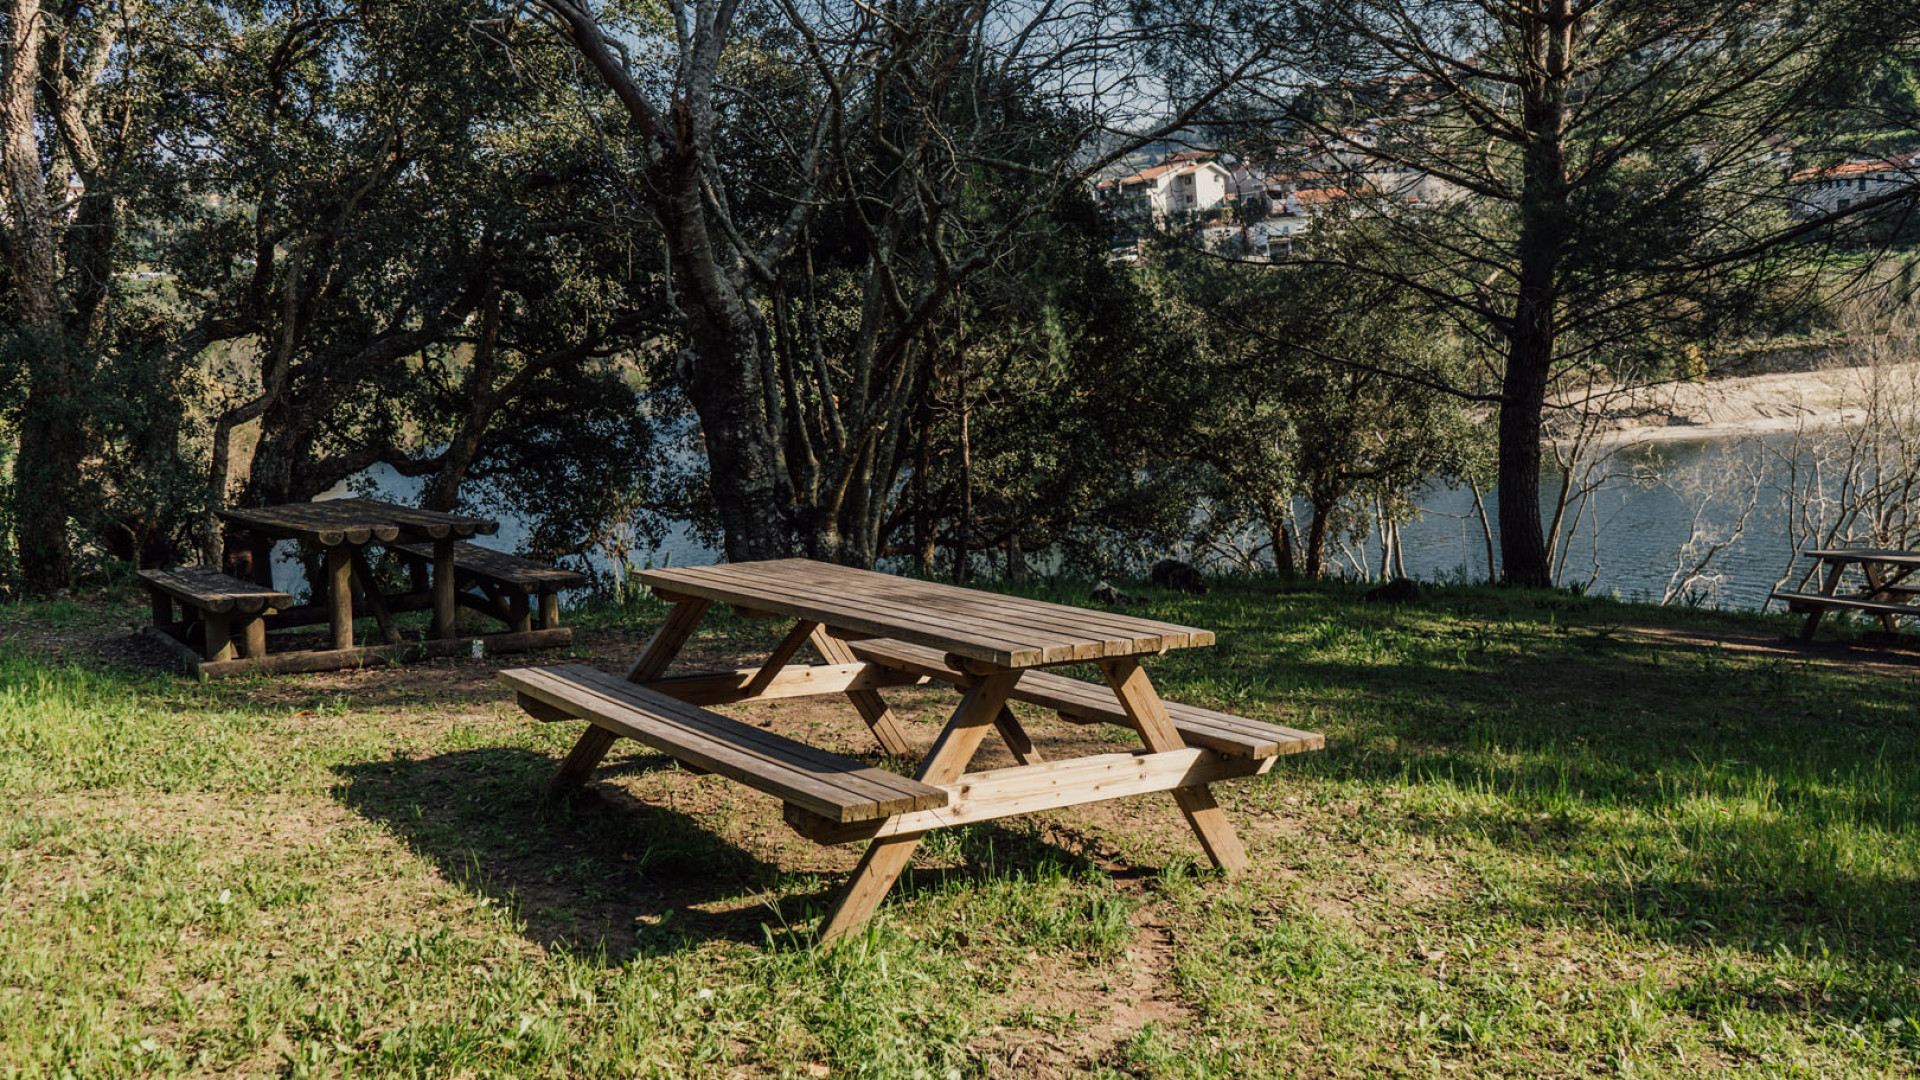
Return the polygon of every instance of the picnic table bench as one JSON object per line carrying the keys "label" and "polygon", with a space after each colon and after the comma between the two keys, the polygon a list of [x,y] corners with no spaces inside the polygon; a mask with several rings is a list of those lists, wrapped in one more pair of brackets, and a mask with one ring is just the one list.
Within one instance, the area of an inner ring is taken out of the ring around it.
{"label": "picnic table bench", "polygon": [[[1246,866],[1245,851],[1207,785],[1216,781],[1268,772],[1280,756],[1323,747],[1320,735],[1160,700],[1139,658],[1172,649],[1213,644],[1210,631],[1115,613],[1092,611],[795,559],[641,572],[640,579],[674,607],[624,678],[576,665],[501,671],[527,713],[542,721],[585,719],[588,726],[552,781],[555,794],[580,787],[618,738],[627,737],[781,800],[787,825],[818,844],[869,843],[843,895],[821,928],[821,941],[835,941],[866,921],[909,861],[921,835],[935,829],[1145,793],[1170,791],[1214,866],[1231,873]],[[705,705],[838,693],[848,697],[887,755],[919,763],[911,779],[712,712]],[[795,624],[757,667],[667,677],[667,669],[715,602],[753,616],[793,619]],[[1142,750],[1044,760],[1008,703],[1036,703],[1078,723],[1118,723],[1139,733]],[[920,753],[878,691],[931,682],[954,685],[963,691],[958,707],[927,751]],[[1018,763],[1010,767],[968,771],[988,734],[997,732]],[[1036,669],[1065,664],[1093,664],[1105,679],[1105,686]],[[825,663],[792,664],[808,644]]]}
{"label": "picnic table bench", "polygon": [[[558,592],[583,587],[586,578],[582,574],[465,541],[452,544],[451,563],[454,573],[456,603],[494,616],[518,632],[560,628]],[[417,566],[430,567],[435,554],[432,543],[393,543],[387,547],[411,559]],[[537,617],[529,601],[537,597]]]}
{"label": "picnic table bench", "polygon": [[[1869,548],[1810,549],[1802,554],[1820,561],[1826,568],[1819,593],[1777,590],[1770,597],[1787,603],[1789,611],[1808,615],[1800,634],[1802,641],[1811,640],[1823,616],[1830,611],[1858,611],[1877,616],[1888,633],[1897,632],[1899,619],[1920,617],[1920,606],[1909,600],[1920,595],[1920,587],[1905,583],[1920,566],[1920,552]],[[1857,567],[1865,583],[1858,591],[1846,593],[1839,591],[1849,567]]]}
{"label": "picnic table bench", "polygon": [[[169,644],[178,646],[187,662],[222,662],[234,659],[233,631],[238,629],[245,655],[252,658],[266,655],[266,616],[293,603],[289,594],[241,580],[209,567],[189,566],[171,570],[143,569],[137,572],[151,595],[153,624]],[[199,636],[202,648],[193,650],[189,638]],[[181,609],[182,619],[173,618],[176,605]]]}

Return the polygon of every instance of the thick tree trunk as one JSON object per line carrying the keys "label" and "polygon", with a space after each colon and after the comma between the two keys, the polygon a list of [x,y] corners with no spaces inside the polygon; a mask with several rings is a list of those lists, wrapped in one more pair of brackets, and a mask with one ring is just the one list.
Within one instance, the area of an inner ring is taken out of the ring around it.
{"label": "thick tree trunk", "polygon": [[1569,0],[1552,0],[1548,14],[1530,27],[1529,48],[1539,77],[1524,88],[1523,121],[1530,140],[1526,146],[1518,244],[1518,297],[1511,326],[1498,429],[1498,487],[1501,552],[1506,583],[1523,587],[1549,587],[1553,578],[1539,506],[1542,416],[1556,345],[1559,272],[1568,233],[1569,193],[1565,146],[1573,19]]}
{"label": "thick tree trunk", "polygon": [[1507,584],[1525,587],[1549,587],[1552,582],[1540,509],[1540,496],[1542,415],[1548,374],[1547,362],[1533,350],[1523,354],[1516,345],[1508,360],[1498,421],[1498,514],[1503,575]]}
{"label": "thick tree trunk", "polygon": [[79,370],[63,333],[53,223],[37,130],[36,92],[44,27],[39,0],[9,0],[5,78],[0,100],[0,155],[6,178],[8,254],[28,386],[21,414],[13,496],[18,560],[25,579],[39,590],[71,585],[73,570],[69,522],[75,510],[79,474],[85,448],[80,421],[85,405]]}

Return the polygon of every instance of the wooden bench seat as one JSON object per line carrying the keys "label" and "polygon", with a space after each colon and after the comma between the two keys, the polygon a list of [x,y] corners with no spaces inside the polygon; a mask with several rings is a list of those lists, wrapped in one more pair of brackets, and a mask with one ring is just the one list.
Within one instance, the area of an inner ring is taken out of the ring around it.
{"label": "wooden bench seat", "polygon": [[[1188,745],[1212,749],[1225,756],[1259,759],[1323,749],[1324,736],[1177,702],[1163,702],[1176,729]],[[1107,723],[1131,726],[1112,688],[1048,672],[1028,670],[1011,693],[1012,699],[1052,709],[1072,723]],[[873,664],[958,685],[967,683],[972,677],[949,666],[942,651],[887,638],[847,642],[856,657]]]}
{"label": "wooden bench seat", "polygon": [[1777,591],[1772,594],[1772,598],[1786,602],[1789,611],[1799,613],[1834,610],[1857,610],[1872,614],[1912,617],[1920,617],[1920,606],[1884,601],[1811,593]]}
{"label": "wooden bench seat", "polygon": [[555,711],[587,720],[611,732],[640,741],[701,770],[720,774],[837,823],[851,823],[946,806],[950,796],[942,789],[815,748],[630,683],[620,677],[580,665],[502,670],[498,678],[521,694],[521,704],[535,715]]}
{"label": "wooden bench seat", "polygon": [[[233,660],[233,631],[239,629],[247,657],[264,656],[267,630],[262,616],[293,605],[289,594],[236,578],[206,566],[189,566],[169,570],[143,569],[138,572],[152,599],[153,632],[184,648],[190,632],[199,631],[202,644],[199,658],[189,649],[185,652],[189,664],[200,658],[210,661]],[[176,602],[182,610],[183,619],[174,619]]]}
{"label": "wooden bench seat", "polygon": [[291,606],[292,599],[289,594],[242,580],[205,566],[187,566],[171,570],[143,569],[138,572],[150,591],[163,594],[187,607],[219,614],[260,614],[267,610]]}
{"label": "wooden bench seat", "polygon": [[[538,629],[549,630],[560,627],[557,592],[583,586],[586,578],[582,574],[464,541],[452,544],[456,587],[477,587],[486,595],[456,594],[456,602],[482,611],[507,623],[516,633],[534,630],[536,622],[529,608],[528,597],[539,596]],[[412,560],[417,567],[430,564],[434,556],[432,543],[395,543],[387,546]]]}

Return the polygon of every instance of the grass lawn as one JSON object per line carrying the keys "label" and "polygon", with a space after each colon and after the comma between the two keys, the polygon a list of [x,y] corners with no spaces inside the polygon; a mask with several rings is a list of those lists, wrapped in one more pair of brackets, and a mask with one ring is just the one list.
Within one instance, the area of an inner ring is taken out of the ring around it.
{"label": "grass lawn", "polygon": [[[1221,644],[1150,663],[1166,695],[1326,733],[1330,748],[1217,789],[1256,866],[1230,882],[1208,872],[1170,799],[1156,795],[933,835],[867,935],[829,952],[810,939],[858,849],[813,847],[787,830],[773,801],[622,743],[584,800],[552,808],[540,793],[576,731],[527,720],[492,679],[497,660],[201,684],[88,659],[91,641],[125,635],[145,605],[94,600],[0,607],[0,1076],[1167,1077],[1910,1076],[1920,1061],[1920,664],[1909,655],[1784,645],[1785,620],[1671,611],[1561,595],[1444,589],[1416,608],[1366,606],[1350,591],[1254,583],[1195,598],[1153,594],[1148,614],[1216,629]],[[789,701],[727,711],[877,761],[850,707]],[[637,651],[660,608],[589,614],[575,656],[611,666]],[[746,661],[783,628],[732,620],[697,643],[700,660]],[[1029,715],[1037,742],[1062,754],[1131,738]],[[952,694],[928,689],[892,695],[924,746],[951,705]]]}

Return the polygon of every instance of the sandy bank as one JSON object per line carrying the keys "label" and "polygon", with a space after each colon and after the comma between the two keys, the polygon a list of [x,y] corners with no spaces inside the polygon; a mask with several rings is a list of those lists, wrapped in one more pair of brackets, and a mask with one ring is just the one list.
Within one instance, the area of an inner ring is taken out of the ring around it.
{"label": "sandy bank", "polygon": [[[1634,388],[1597,387],[1587,392],[1601,414],[1597,436],[1603,442],[1641,442],[1701,439],[1789,431],[1863,421],[1867,413],[1865,404],[1875,392],[1890,393],[1909,402],[1920,402],[1920,364],[1892,364],[1866,368],[1839,368],[1717,379],[1701,383],[1676,383]],[[1571,394],[1561,400],[1569,404],[1579,398]]]}

